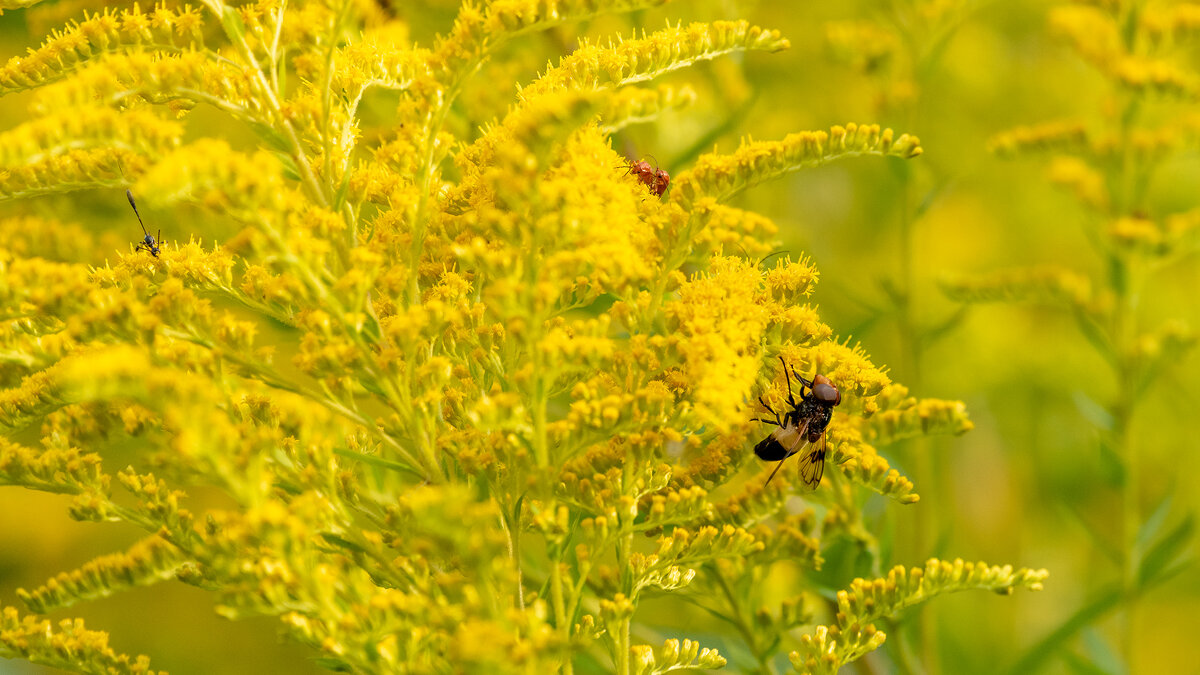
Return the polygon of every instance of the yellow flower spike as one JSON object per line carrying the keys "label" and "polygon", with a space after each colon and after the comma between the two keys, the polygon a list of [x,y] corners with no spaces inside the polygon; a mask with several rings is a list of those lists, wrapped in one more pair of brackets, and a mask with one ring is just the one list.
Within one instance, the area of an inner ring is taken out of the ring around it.
{"label": "yellow flower spike", "polygon": [[821,569],[824,561],[820,553],[821,542],[808,534],[814,526],[815,518],[811,510],[800,514],[789,516],[773,531],[764,525],[756,526],[754,533],[763,543],[762,550],[754,554],[751,560],[759,565],[781,560],[789,561],[802,567],[817,570]]}
{"label": "yellow flower spike", "polygon": [[891,468],[885,459],[879,456],[873,447],[863,442],[861,434],[856,428],[835,422],[829,429],[830,438],[829,443],[830,456],[827,461],[837,465],[842,473],[853,482],[903,504],[916,503],[920,497],[914,491],[913,483]]}
{"label": "yellow flower spike", "polygon": [[909,159],[922,154],[918,138],[905,134],[895,139],[892,129],[882,129],[877,125],[858,125],[851,123],[844,127],[836,126],[829,131],[791,133],[781,141],[755,142],[746,138],[732,155],[707,154],[700,157],[694,168],[677,176],[671,194],[671,200],[687,210],[704,197],[711,197],[723,202],[750,186],[805,168],[819,166],[841,158],[862,155],[891,156]]}
{"label": "yellow flower spike", "polygon": [[[1018,586],[1040,591],[1047,574],[1045,570],[1013,569],[1009,566],[989,566],[984,563],[966,563],[961,560],[951,562],[932,559],[922,568],[913,568],[907,572],[902,566],[892,569],[886,578],[872,580],[856,579],[847,590],[838,592],[837,626],[818,626],[812,633],[801,638],[802,648],[789,656],[793,664],[800,672],[834,672],[837,667],[881,646],[885,637],[870,622],[885,616],[894,616],[904,609],[939,594],[964,590],[989,590],[994,592],[1011,593]],[[828,636],[838,635],[839,640],[829,641]]]}
{"label": "yellow flower spike", "polygon": [[688,229],[682,242],[690,248],[689,258],[697,260],[706,260],[713,256],[747,256],[753,258],[765,257],[771,250],[771,242],[779,230],[774,222],[759,214],[719,204],[714,198],[706,197],[695,203],[691,215],[696,225]]}
{"label": "yellow flower spike", "polygon": [[206,101],[242,119],[254,121],[261,112],[261,106],[253,92],[255,86],[248,73],[236,68],[206,52],[186,51],[174,54],[139,52],[107,55],[90,63],[66,80],[37,90],[31,107],[34,112],[48,114],[65,108],[93,105],[96,100],[110,100],[120,102],[137,95],[158,103],[164,103],[180,117],[201,101]]}
{"label": "yellow flower spike", "polygon": [[70,606],[78,602],[107,597],[128,588],[148,585],[172,579],[183,558],[178,548],[156,535],[137,543],[126,552],[99,557],[71,572],[58,574],[42,586],[31,591],[19,588],[18,597],[33,611],[43,614]]}
{"label": "yellow flower spike", "polygon": [[1050,14],[1050,23],[1052,30],[1067,41],[1081,57],[1098,67],[1102,68],[1121,58],[1125,52],[1117,18],[1100,8],[1074,5],[1065,7],[1055,7]]}
{"label": "yellow flower spike", "polygon": [[633,672],[642,675],[667,672],[682,669],[711,669],[720,668],[726,665],[726,660],[714,649],[700,647],[699,643],[686,639],[681,642],[676,639],[668,639],[657,651],[647,645],[636,645],[631,647]]}
{"label": "yellow flower spike", "polygon": [[1109,70],[1109,74],[1124,86],[1133,90],[1150,94],[1164,95],[1192,99],[1200,89],[1200,80],[1188,71],[1166,60],[1130,56],[1119,59]]}
{"label": "yellow flower spike", "polygon": [[1195,38],[1200,29],[1200,8],[1193,4],[1185,4],[1177,6],[1147,7],[1139,16],[1141,27],[1148,40],[1159,46],[1166,44],[1184,42]]}
{"label": "yellow flower spike", "polygon": [[102,471],[100,456],[92,453],[82,453],[78,448],[44,449],[34,450],[6,440],[0,440],[0,484],[25,486],[30,489],[71,494],[106,494],[111,478]]}
{"label": "yellow flower spike", "polygon": [[1058,157],[1052,160],[1047,172],[1051,182],[1072,192],[1080,202],[1097,212],[1104,212],[1108,209],[1110,202],[1107,185],[1102,174],[1080,159],[1072,157]]}
{"label": "yellow flower spike", "polygon": [[936,399],[923,399],[918,402],[914,401],[902,407],[888,410],[875,414],[865,424],[866,433],[864,438],[874,444],[883,445],[919,435],[948,434],[960,435],[975,427],[968,417],[965,405],[960,401],[948,401]]}
{"label": "yellow flower spike", "polygon": [[233,151],[224,141],[202,140],[185,146],[168,156],[148,174],[144,175],[132,189],[139,199],[151,205],[164,205],[195,194],[206,207],[222,210],[227,215],[257,225],[264,213],[282,215],[287,191],[284,187],[278,161],[265,151],[249,155]]}
{"label": "yellow flower spike", "polygon": [[0,135],[0,164],[7,166],[20,165],[41,155],[61,153],[65,149],[119,144],[128,150],[155,156],[163,154],[179,144],[184,128],[178,123],[165,120],[148,110],[117,111],[111,108],[80,107],[58,112],[36,118]]}
{"label": "yellow flower spike", "polygon": [[866,73],[874,73],[885,69],[897,50],[901,48],[898,37],[895,32],[885,29],[874,23],[865,21],[826,22],[824,39],[827,49],[837,61],[849,64],[856,69]]}
{"label": "yellow flower spike", "polygon": [[772,338],[778,337],[778,342],[800,345],[810,345],[828,340],[834,335],[832,328],[819,320],[819,315],[813,307],[808,305],[780,307],[777,305],[772,307],[769,319],[772,325],[769,333]]}
{"label": "yellow flower spike", "polygon": [[[495,228],[511,231],[514,224],[505,220],[512,215],[496,210],[492,204],[520,203],[532,189],[538,172],[547,168],[553,156],[563,149],[559,146],[595,115],[605,101],[605,96],[592,93],[570,91],[559,93],[519,107],[510,112],[500,124],[491,127],[476,141],[459,153],[456,162],[465,169],[466,175],[460,185],[450,191],[446,198],[450,204],[475,205],[484,221],[480,224]],[[608,177],[615,181],[620,174],[606,166]],[[568,184],[575,184],[580,178],[568,174]],[[488,242],[479,241],[476,245],[483,246]]]}
{"label": "yellow flower spike", "polygon": [[1116,219],[1108,225],[1107,234],[1116,248],[1132,253],[1140,253],[1144,255],[1153,255],[1164,253],[1164,239],[1163,232],[1155,222],[1148,218],[1132,216],[1127,216]]}
{"label": "yellow flower spike", "polygon": [[607,135],[612,135],[628,126],[654,121],[663,113],[689,107],[695,102],[697,95],[692,88],[685,86],[677,87],[665,85],[652,90],[631,86],[618,89],[599,114],[600,130]]}
{"label": "yellow flower spike", "polygon": [[105,248],[112,238],[104,236],[98,238],[104,243],[98,243],[97,236],[77,223],[62,222],[31,216],[20,217],[11,217],[0,220],[0,240],[4,241],[4,248],[18,258],[39,258],[59,262],[89,262],[95,264],[101,263],[103,259],[100,249]]}
{"label": "yellow flower spike", "polygon": [[160,8],[150,17],[134,10],[118,11],[106,10],[71,25],[61,32],[57,31],[38,48],[30,51],[27,56],[10,59],[0,71],[0,93],[10,93],[46,84],[71,74],[81,63],[102,53],[132,47],[141,47],[177,49],[191,47],[201,44],[203,39],[196,8],[185,7],[174,13]]}
{"label": "yellow flower spike", "polygon": [[764,30],[743,21],[720,21],[709,24],[693,23],[686,27],[669,27],[639,39],[628,39],[606,46],[584,44],[518,93],[521,99],[527,101],[556,91],[590,88],[613,88],[632,83],[649,80],[667,72],[687,66],[701,60],[710,60],[735,51],[750,50],[778,51],[790,45],[776,31]]}
{"label": "yellow flower spike", "polygon": [[95,149],[72,149],[56,155],[41,158],[34,162],[9,168],[0,173],[0,200],[26,197],[100,186],[117,186],[123,183],[122,168],[144,164],[133,152],[117,148],[99,148]]}
{"label": "yellow flower spike", "polygon": [[134,657],[117,653],[108,646],[108,633],[86,630],[82,620],[63,620],[55,626],[48,620],[27,616],[23,618],[14,607],[2,607],[0,614],[0,652],[51,667],[69,669],[86,669],[118,675],[155,675],[155,671],[149,670],[149,658],[141,655]]}
{"label": "yellow flower spike", "polygon": [[1095,295],[1089,278],[1073,271],[1054,267],[1034,268],[995,272],[985,276],[971,277],[946,275],[940,282],[944,292],[954,300],[973,303],[1031,301],[1049,304],[1059,304],[1089,310],[1096,308],[1100,301]]}
{"label": "yellow flower spike", "polygon": [[373,87],[395,90],[407,89],[419,79],[426,79],[430,77],[428,49],[395,49],[395,36],[387,34],[389,27],[385,26],[382,30],[368,34],[365,39],[339,48],[335,53],[331,69],[333,73],[329,86],[355,105],[367,89]]}
{"label": "yellow flower spike", "polygon": [[1038,125],[1018,127],[993,137],[989,142],[989,149],[998,155],[1007,157],[1030,152],[1079,153],[1089,148],[1089,136],[1085,125],[1082,121],[1072,120],[1046,122]]}

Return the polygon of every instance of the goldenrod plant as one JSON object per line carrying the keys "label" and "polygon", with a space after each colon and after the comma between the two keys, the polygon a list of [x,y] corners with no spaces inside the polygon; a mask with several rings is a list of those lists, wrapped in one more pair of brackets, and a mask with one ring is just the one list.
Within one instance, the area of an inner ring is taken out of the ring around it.
{"label": "goldenrod plant", "polygon": [[[480,128],[463,102],[498,83],[473,77],[547,29],[658,5],[654,0],[503,0],[462,6],[442,36],[417,35],[400,10],[357,1],[228,3],[208,0],[200,8],[173,3],[90,10],[0,69],[0,92],[28,95],[29,118],[0,136],[0,196],[9,207],[0,254],[2,328],[0,484],[66,496],[71,518],[139,530],[127,547],[17,592],[25,608],[3,607],[0,655],[80,672],[150,673],[148,657],[118,654],[104,633],[46,615],[144,586],[178,581],[213,592],[217,613],[230,619],[268,616],[328,669],[365,673],[652,673],[731,666],[733,671],[831,673],[885,643],[874,623],[943,592],[1041,589],[1047,571],[934,559],[842,583],[848,589],[824,600],[810,579],[830,541],[879,551],[868,508],[920,508],[915,485],[883,459],[877,448],[914,436],[964,433],[971,425],[961,402],[916,398],[821,319],[812,300],[819,269],[801,253],[766,262],[778,229],[769,219],[730,204],[745,189],[785,174],[858,156],[903,163],[922,154],[918,138],[870,124],[846,124],[707,154],[678,171],[661,199],[630,173],[612,134],[693,102],[697,93],[680,84],[648,85],[661,75],[733,53],[787,49],[779,33],[738,20],[695,23],[579,44],[511,91],[507,111]],[[781,360],[805,376],[828,376],[843,397],[828,431],[825,481],[808,493],[787,466],[773,481],[751,450],[766,432],[759,397],[779,410],[789,394]],[[129,189],[157,248],[134,248],[143,235],[123,211],[129,243],[93,262],[102,222],[59,223],[55,215],[83,197],[123,206]],[[710,624],[665,620],[645,608],[647,600],[679,602]],[[227,232],[220,242],[204,242],[183,227],[197,211]],[[202,111],[221,120],[214,130],[192,122]]]}
{"label": "goldenrod plant", "polygon": [[[953,163],[930,166],[928,162],[898,165],[894,173],[899,200],[886,216],[886,225],[895,230],[894,237],[882,237],[869,243],[890,258],[888,268],[871,271],[871,283],[852,292],[866,314],[851,331],[858,336],[893,335],[896,349],[891,364],[912,389],[925,390],[924,362],[932,345],[950,335],[966,316],[969,304],[937,312],[930,309],[929,296],[938,292],[931,280],[937,272],[918,257],[919,237],[925,215],[936,208],[955,176]],[[950,2],[920,1],[889,4],[885,9],[861,18],[830,21],[823,25],[824,47],[830,59],[869,83],[876,115],[914,129],[936,125],[923,98],[941,68],[947,46],[958,30],[982,5],[971,0]],[[940,501],[951,492],[947,463],[932,460],[936,454],[927,435],[915,436],[895,449],[910,474]],[[940,672],[937,626],[928,608],[921,610],[918,621],[898,625],[909,633],[900,639],[920,637],[920,664],[931,672]],[[922,551],[945,539],[952,524],[933,509],[921,509],[915,514],[908,549]],[[910,657],[903,667],[907,673],[921,669]],[[905,658],[912,652],[903,648],[896,653]]]}
{"label": "goldenrod plant", "polygon": [[1195,102],[1200,71],[1190,57],[1199,36],[1200,10],[1194,3],[1074,2],[1052,9],[1048,26],[1104,83],[1101,109],[1072,111],[1074,115],[1004,131],[991,140],[991,151],[1004,158],[1042,157],[1048,181],[1067,192],[1077,203],[1086,235],[1097,259],[1091,272],[1054,264],[1002,270],[988,274],[947,277],[943,283],[950,296],[965,303],[1026,302],[1058,308],[1070,316],[1110,373],[1111,391],[1081,391],[1076,383],[1062,382],[1098,433],[1098,458],[1115,467],[1104,486],[1104,502],[1113,506],[1104,519],[1117,521],[1112,533],[1090,514],[1076,516],[1087,526],[1095,553],[1115,563],[1104,586],[1089,589],[1091,595],[1012,664],[1008,672],[1025,674],[1045,664],[1063,645],[1116,613],[1119,617],[1118,646],[1111,657],[1095,646],[1076,662],[1116,664],[1121,672],[1153,672],[1166,666],[1161,657],[1138,661],[1138,604],[1147,593],[1187,568],[1195,520],[1173,501],[1170,488],[1152,477],[1156,468],[1143,466],[1144,445],[1134,432],[1135,419],[1147,406],[1149,392],[1197,344],[1198,335],[1177,306],[1175,316],[1155,317],[1145,310],[1148,299],[1167,293],[1173,268],[1193,266],[1200,243],[1200,211],[1194,205],[1194,189],[1184,205],[1155,191],[1172,162],[1195,152]]}

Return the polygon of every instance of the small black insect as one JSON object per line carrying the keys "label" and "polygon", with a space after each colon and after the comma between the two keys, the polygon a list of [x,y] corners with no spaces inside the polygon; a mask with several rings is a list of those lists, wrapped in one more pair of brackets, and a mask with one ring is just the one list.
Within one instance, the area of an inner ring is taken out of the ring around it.
{"label": "small black insect", "polygon": [[141,225],[145,235],[144,239],[135,247],[135,251],[146,250],[154,257],[158,257],[160,250],[158,241],[161,239],[161,229],[158,233],[158,238],[150,235],[146,229],[138,211],[131,191],[127,189],[127,197]]}
{"label": "small black insect", "polygon": [[[825,432],[832,416],[832,409],[841,402],[840,391],[827,376],[816,374],[811,382],[796,374],[801,384],[801,401],[797,402],[793,397],[787,365],[781,357],[788,388],[788,402],[792,409],[781,416],[759,397],[759,402],[774,416],[775,420],[755,418],[755,420],[780,427],[755,446],[755,454],[762,460],[779,462],[767,480],[767,485],[788,457],[803,451],[800,461],[800,477],[808,489],[815,489],[822,479],[827,447]],[[810,390],[808,394],[804,394],[804,386]]]}

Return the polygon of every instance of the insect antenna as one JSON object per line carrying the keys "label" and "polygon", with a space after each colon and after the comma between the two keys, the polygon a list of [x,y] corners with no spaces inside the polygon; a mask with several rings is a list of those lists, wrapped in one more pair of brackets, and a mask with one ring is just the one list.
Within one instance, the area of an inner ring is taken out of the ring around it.
{"label": "insect antenna", "polygon": [[781,250],[775,251],[762,258],[758,263],[757,266],[761,266],[764,262],[773,257],[789,253],[790,251],[782,249]]}
{"label": "insect antenna", "polygon": [[[756,263],[756,267],[761,268],[762,264],[773,257],[789,253],[790,251],[785,249],[781,249],[768,254]],[[740,243],[734,242],[742,252],[745,258],[751,259],[751,257],[747,250]]]}
{"label": "insect antenna", "polygon": [[132,207],[146,236],[148,237],[150,236],[144,225],[144,224],[137,209],[135,201],[133,196],[131,190],[127,189],[126,191],[128,200]]}

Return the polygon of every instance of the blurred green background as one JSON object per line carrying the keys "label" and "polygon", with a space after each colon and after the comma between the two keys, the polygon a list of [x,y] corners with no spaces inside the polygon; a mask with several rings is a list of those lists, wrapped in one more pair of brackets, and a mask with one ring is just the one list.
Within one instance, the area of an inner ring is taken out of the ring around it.
{"label": "blurred green background", "polygon": [[[889,449],[888,460],[915,482],[922,501],[909,507],[877,501],[880,536],[893,542],[889,564],[919,565],[932,556],[1050,569],[1045,591],[1004,598],[972,594],[944,597],[910,613],[890,634],[885,647],[847,672],[1000,673],[1008,669],[1121,578],[1121,563],[1103,552],[1121,539],[1120,467],[1101,446],[1096,410],[1112,402],[1118,384],[1064,310],[1024,304],[975,307],[935,341],[915,344],[913,327],[938,326],[959,311],[937,288],[940,276],[1052,263],[1102,279],[1102,263],[1086,237],[1086,219],[1075,201],[1044,179],[1045,158],[1000,159],[987,151],[988,138],[1014,126],[1070,117],[1103,126],[1112,115],[1110,86],[1050,33],[1045,0],[895,2],[697,2],[670,3],[657,11],[607,17],[518,40],[471,82],[452,124],[465,131],[504,112],[515,92],[495,82],[525,82],[584,37],[602,40],[671,23],[741,18],[782,32],[793,44],[783,53],[739,55],[678,72],[666,81],[691,84],[699,94],[696,105],[614,137],[614,148],[632,157],[651,155],[672,174],[686,168],[700,152],[733,150],[742,136],[765,140],[846,122],[877,123],[920,137],[926,153],[912,162],[853,159],[748,190],[737,205],[773,218],[790,255],[810,255],[823,274],[815,298],[823,318],[843,338],[851,336],[917,396],[965,400],[977,428],[965,436]],[[110,631],[118,651],[150,654],[154,665],[178,673],[319,672],[300,647],[278,644],[270,620],[230,623],[214,615],[210,595],[173,582],[75,608],[91,627]],[[1139,598],[1131,613],[1124,604],[1071,626],[1044,656],[1040,673],[1126,673],[1122,643],[1131,630],[1137,672],[1200,673],[1191,620],[1200,606],[1200,577],[1193,566]],[[1139,500],[1144,518],[1169,499],[1163,527],[1174,527],[1197,509],[1198,361],[1194,357],[1175,364],[1142,399],[1134,417],[1135,447],[1143,461]],[[14,591],[133,542],[139,533],[70,521],[65,498],[0,489],[0,604],[20,606]],[[1200,265],[1193,254],[1152,276],[1138,312],[1146,326],[1174,317],[1199,325]],[[122,195],[114,191],[52,198],[109,247],[94,253],[99,262],[138,233]],[[0,16],[5,55],[16,55],[80,12],[84,3],[62,2]],[[1184,154],[1157,172],[1151,200],[1166,212],[1195,208],[1200,200],[1200,157]],[[867,40],[843,59],[827,40],[832,24],[868,21],[893,38],[887,58],[864,64],[885,42]],[[425,45],[451,24],[457,2],[389,8],[411,24],[412,37]],[[191,231],[211,240],[231,235],[227,225],[187,213],[142,213],[167,231]],[[189,117],[189,136],[219,135],[249,145],[254,136],[201,107]],[[0,119],[7,130],[25,121],[27,96],[0,98]],[[45,201],[0,205],[0,214],[40,213]],[[673,617],[663,608],[662,627],[708,625],[701,617]],[[384,125],[392,101],[381,97],[365,115]],[[23,663],[0,661],[0,673],[46,672]]]}

